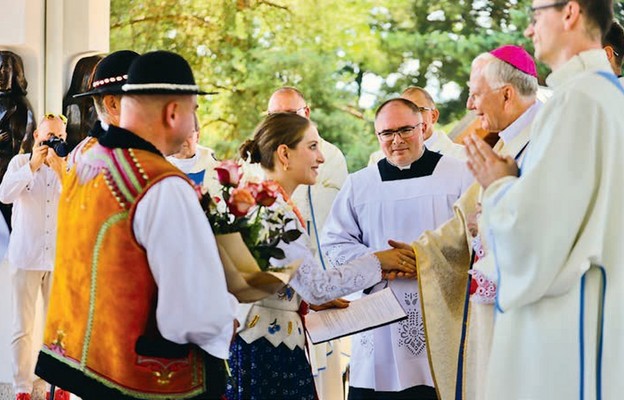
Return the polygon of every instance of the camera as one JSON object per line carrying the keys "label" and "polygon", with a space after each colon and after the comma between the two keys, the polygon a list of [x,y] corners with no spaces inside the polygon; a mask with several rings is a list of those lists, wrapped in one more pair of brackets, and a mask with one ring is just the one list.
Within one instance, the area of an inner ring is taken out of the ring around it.
{"label": "camera", "polygon": [[45,145],[53,149],[59,157],[65,157],[69,153],[69,149],[67,143],[62,139],[58,137],[54,136],[49,139],[41,142],[40,145]]}

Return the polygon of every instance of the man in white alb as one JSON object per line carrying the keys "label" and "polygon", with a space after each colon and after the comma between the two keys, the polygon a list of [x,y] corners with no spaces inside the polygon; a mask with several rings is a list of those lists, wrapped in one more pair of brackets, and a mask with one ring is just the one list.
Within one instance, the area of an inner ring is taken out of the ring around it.
{"label": "man in white alb", "polygon": [[[418,106],[406,99],[396,98],[383,103],[376,112],[375,128],[378,139],[386,158],[349,176],[337,197],[325,225],[321,242],[324,254],[333,265],[337,266],[362,255],[385,248],[389,239],[409,242],[427,229],[434,229],[452,216],[452,205],[473,181],[462,161],[435,153],[425,148],[423,135],[428,127]],[[413,279],[398,279],[390,282],[385,281],[364,292],[372,293],[389,286],[408,313],[409,319],[353,335],[349,399],[437,399],[428,360],[424,328],[420,310],[418,282]]]}

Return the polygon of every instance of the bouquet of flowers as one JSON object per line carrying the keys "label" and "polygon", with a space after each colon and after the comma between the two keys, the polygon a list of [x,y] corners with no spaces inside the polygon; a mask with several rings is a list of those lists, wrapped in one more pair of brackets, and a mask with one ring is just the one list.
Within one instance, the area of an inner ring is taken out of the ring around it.
{"label": "bouquet of flowers", "polygon": [[241,302],[253,302],[273,294],[287,284],[299,265],[290,265],[283,267],[270,266],[270,258],[280,260],[285,258],[284,251],[277,246],[282,242],[289,243],[298,239],[302,233],[297,229],[287,229],[292,219],[287,216],[286,210],[272,207],[278,197],[279,185],[273,181],[244,182],[242,168],[237,162],[226,160],[215,168],[221,188],[220,195],[213,197],[205,194],[202,198],[202,205],[215,233],[229,289]]}

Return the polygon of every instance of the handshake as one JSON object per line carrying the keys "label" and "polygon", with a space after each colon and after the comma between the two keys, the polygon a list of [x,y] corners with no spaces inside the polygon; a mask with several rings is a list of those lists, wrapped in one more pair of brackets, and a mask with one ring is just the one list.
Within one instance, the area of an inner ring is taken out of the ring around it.
{"label": "handshake", "polygon": [[398,278],[416,278],[417,274],[417,267],[415,253],[412,247],[408,244],[392,240],[388,240],[388,244],[392,247],[390,249],[379,251],[374,253],[380,262],[382,270],[382,277],[385,279],[392,280]]}

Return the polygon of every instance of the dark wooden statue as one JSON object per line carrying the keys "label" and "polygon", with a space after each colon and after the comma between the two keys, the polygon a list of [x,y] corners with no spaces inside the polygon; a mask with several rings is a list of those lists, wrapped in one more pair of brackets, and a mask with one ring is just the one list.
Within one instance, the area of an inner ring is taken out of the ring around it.
{"label": "dark wooden statue", "polygon": [[[36,125],[32,108],[26,97],[27,91],[27,83],[24,72],[23,63],[21,57],[10,51],[0,51],[0,182],[6,172],[10,160],[19,152],[25,138],[32,138]],[[10,205],[0,204],[0,210],[10,226]],[[32,143],[25,151],[30,151]]]}
{"label": "dark wooden statue", "polygon": [[93,72],[96,66],[103,56],[98,55],[81,58],[77,63],[72,76],[72,80],[69,88],[63,100],[63,106],[64,114],[67,118],[67,141],[70,149],[73,149],[81,140],[85,138],[97,119],[97,115],[94,107],[92,98],[90,96],[77,98],[72,97],[76,94],[82,93],[89,90]]}

